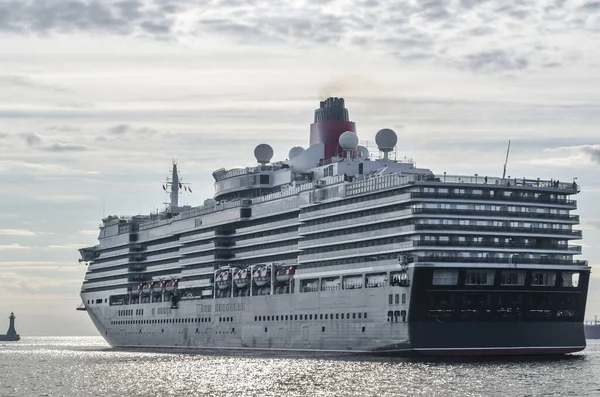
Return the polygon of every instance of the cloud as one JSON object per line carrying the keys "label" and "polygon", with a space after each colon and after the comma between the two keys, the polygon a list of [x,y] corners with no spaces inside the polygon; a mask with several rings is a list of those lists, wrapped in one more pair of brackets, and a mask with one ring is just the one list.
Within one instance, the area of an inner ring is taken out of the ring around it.
{"label": "cloud", "polygon": [[37,34],[44,35],[58,33],[84,32],[127,35],[144,32],[160,36],[171,31],[169,17],[170,13],[168,7],[159,7],[160,1],[150,1],[145,3],[134,0],[119,1],[79,0],[64,1],[60,0],[8,0],[0,3],[0,27],[0,31],[16,34]]}
{"label": "cloud", "polygon": [[81,230],[77,232],[85,235],[92,235],[96,236],[100,233],[99,232],[98,230]]}
{"label": "cloud", "polygon": [[64,244],[62,245],[49,245],[45,248],[56,249],[63,249],[74,250],[88,246],[84,244]]}
{"label": "cloud", "polygon": [[13,243],[15,244],[4,245],[0,245],[0,251],[13,250],[24,250],[29,249],[32,247],[24,246],[23,246],[17,243]]}
{"label": "cloud", "polygon": [[148,134],[154,134],[158,132],[158,131],[152,128],[148,127],[138,127],[136,128],[128,124],[119,124],[108,128],[107,130],[109,134],[118,136],[125,135],[129,133]]}
{"label": "cloud", "polygon": [[42,148],[42,150],[52,152],[79,152],[88,150],[90,149],[85,146],[81,145],[63,144],[59,143],[56,143],[52,145],[47,147]]}
{"label": "cloud", "polygon": [[[598,27],[588,19],[599,10],[598,1],[590,1],[579,7],[560,1],[549,4],[546,0],[521,1],[507,6],[500,2],[467,0],[450,1],[440,0],[383,2],[375,0],[331,0],[326,3],[314,1],[248,2],[236,0],[182,0],[167,2],[160,0],[101,1],[97,0],[9,0],[0,4],[0,31],[24,35],[68,34],[80,32],[111,35],[148,36],[159,39],[206,40],[206,34],[247,44],[279,44],[299,48],[337,46],[358,48],[364,51],[384,51],[402,60],[434,62],[486,73],[523,70],[529,68],[551,68],[566,62],[573,62],[577,54],[585,54],[588,47],[583,42],[580,47],[559,39],[567,32],[577,34],[586,29],[594,32]],[[18,76],[8,76],[8,81],[25,86],[37,85],[29,79]]]}
{"label": "cloud", "polygon": [[513,53],[502,50],[491,50],[465,55],[463,58],[462,62],[459,62],[460,66],[479,72],[487,72],[508,71],[521,70],[527,67],[529,63],[528,59],[526,57]]}
{"label": "cloud", "polygon": [[62,202],[75,202],[93,200],[97,198],[90,195],[68,194],[37,194],[31,198],[39,201]]}
{"label": "cloud", "polygon": [[21,272],[29,270],[39,270],[62,271],[79,271],[79,269],[71,264],[61,264],[60,262],[42,261],[0,261],[0,269],[4,272],[12,270],[12,271]]}
{"label": "cloud", "polygon": [[0,132],[0,139],[6,138],[9,134],[8,133],[4,133]]}
{"label": "cloud", "polygon": [[556,148],[547,148],[542,151],[547,154],[542,158],[529,160],[529,163],[535,164],[546,165],[566,166],[583,164],[587,163],[600,164],[600,144],[590,144],[588,145],[568,146],[564,146]]}
{"label": "cloud", "polygon": [[75,278],[68,279],[64,277],[58,278],[47,276],[23,275],[16,272],[16,268],[14,271],[9,272],[5,271],[0,273],[0,283],[6,290],[16,292],[23,293],[27,295],[32,294],[42,294],[46,295],[63,293],[70,287],[75,287],[81,284],[81,282]]}
{"label": "cloud", "polygon": [[580,147],[580,150],[587,154],[591,159],[594,163],[600,164],[600,144],[598,145],[587,145]]}
{"label": "cloud", "polygon": [[0,236],[33,236],[37,235],[33,231],[21,229],[0,229]]}
{"label": "cloud", "polygon": [[122,135],[126,133],[131,130],[130,126],[126,124],[121,124],[108,128],[108,132],[111,134],[116,135]]}
{"label": "cloud", "polygon": [[[5,75],[0,77],[0,85],[19,87],[50,91],[57,92],[66,92],[69,91],[65,88],[57,86],[41,83],[31,78],[26,76],[14,75]],[[2,14],[2,5],[0,2],[0,15]],[[0,16],[0,32],[2,30],[1,27],[2,20]]]}
{"label": "cloud", "polygon": [[587,2],[581,6],[582,10],[587,12],[592,11],[592,12],[596,11],[600,11],[600,1],[591,1]]}
{"label": "cloud", "polygon": [[65,125],[63,126],[59,126],[55,125],[55,126],[46,127],[46,130],[52,131],[65,132],[80,132],[81,130],[82,129],[77,127]]}
{"label": "cloud", "polygon": [[29,146],[35,146],[40,144],[41,142],[41,138],[37,135],[33,133],[24,133],[19,135],[24,138],[26,142]]}

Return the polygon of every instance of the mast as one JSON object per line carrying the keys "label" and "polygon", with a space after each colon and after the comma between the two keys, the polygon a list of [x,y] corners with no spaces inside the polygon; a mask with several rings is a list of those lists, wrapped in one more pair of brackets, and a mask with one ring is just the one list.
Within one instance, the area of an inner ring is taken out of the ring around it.
{"label": "mast", "polygon": [[502,179],[504,179],[506,174],[507,163],[510,149],[510,146],[511,140],[509,140],[508,145],[505,162],[504,165],[503,173],[502,175]]}
{"label": "mast", "polygon": [[171,189],[170,194],[170,209],[172,210],[177,208],[178,206],[179,184],[179,181],[177,169],[177,163],[173,160],[172,170],[171,183],[170,185]]}

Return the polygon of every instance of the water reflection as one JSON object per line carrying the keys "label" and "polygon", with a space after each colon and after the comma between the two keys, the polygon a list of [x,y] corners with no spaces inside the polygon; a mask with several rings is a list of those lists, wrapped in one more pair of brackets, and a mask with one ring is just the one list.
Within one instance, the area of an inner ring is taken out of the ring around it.
{"label": "water reflection", "polygon": [[168,353],[161,351],[111,350],[100,338],[26,338],[17,344],[0,346],[0,395],[17,397],[38,395],[55,396],[228,396],[232,395],[247,396],[400,396],[533,396],[544,395],[567,396],[600,395],[600,344],[593,342],[585,352],[557,359],[539,358],[464,359],[402,358],[303,354],[212,351],[204,354],[191,354],[187,352]]}

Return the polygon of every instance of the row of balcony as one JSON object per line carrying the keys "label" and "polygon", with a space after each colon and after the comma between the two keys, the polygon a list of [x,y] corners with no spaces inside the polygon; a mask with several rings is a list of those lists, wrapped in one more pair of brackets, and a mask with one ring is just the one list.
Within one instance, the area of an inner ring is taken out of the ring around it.
{"label": "row of balcony", "polygon": [[510,243],[484,241],[480,242],[456,241],[432,241],[421,240],[413,242],[415,247],[431,246],[452,247],[484,248],[517,249],[553,250],[576,252],[581,252],[581,246],[570,246],[558,244],[540,243],[528,243],[508,242]]}
{"label": "row of balcony", "polygon": [[508,258],[502,258],[490,256],[482,257],[443,256],[435,255],[427,255],[429,256],[410,257],[407,261],[421,263],[426,262],[459,263],[479,263],[502,264],[514,265],[517,264],[537,264],[550,265],[587,266],[588,262],[584,260],[561,259],[545,258],[527,258],[514,255]]}
{"label": "row of balcony", "polygon": [[[357,210],[365,210],[388,204],[399,204],[404,201],[405,203],[410,197],[410,193],[402,193],[379,198],[368,199],[354,203],[348,203],[345,201],[340,201],[336,206],[320,209],[316,206],[317,209],[309,211],[301,212],[299,217],[301,221],[306,221],[326,216],[330,216],[339,214],[340,210],[347,213]],[[330,204],[325,204],[323,205],[327,206]]]}
{"label": "row of balcony", "polygon": [[515,217],[520,218],[537,218],[535,219],[543,218],[551,220],[565,220],[579,222],[579,215],[557,214],[540,213],[509,211],[494,211],[484,210],[464,209],[466,210],[458,209],[449,209],[427,208],[416,208],[412,210],[414,214],[425,214],[448,215],[466,215],[481,216],[499,218],[511,218]]}
{"label": "row of balcony", "polygon": [[410,192],[410,198],[452,199],[455,200],[475,200],[498,201],[507,201],[515,203],[519,202],[538,203],[543,203],[563,205],[575,208],[577,203],[575,200],[553,198],[549,196],[531,197],[525,196],[515,193],[509,196],[505,196],[502,191],[497,191],[495,195],[483,194],[478,194],[466,193],[464,194],[448,192],[450,193],[428,192]]}
{"label": "row of balcony", "polygon": [[414,226],[416,230],[450,230],[474,232],[478,232],[482,231],[489,232],[503,232],[516,233],[539,234],[544,234],[561,235],[582,238],[582,230],[576,230],[558,229],[550,228],[528,227],[498,226],[461,225],[451,224],[416,224]]}

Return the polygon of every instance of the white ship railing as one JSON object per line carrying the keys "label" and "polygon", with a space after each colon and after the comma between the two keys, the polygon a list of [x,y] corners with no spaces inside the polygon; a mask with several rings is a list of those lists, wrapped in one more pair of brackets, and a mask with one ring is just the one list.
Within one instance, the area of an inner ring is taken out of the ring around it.
{"label": "white ship railing", "polygon": [[528,187],[551,188],[570,191],[578,191],[579,186],[573,182],[561,182],[553,180],[549,180],[520,178],[511,178],[489,177],[476,174],[472,175],[450,175],[438,174],[434,177],[439,179],[439,182],[452,183],[462,183],[488,185],[500,185],[507,186]]}

